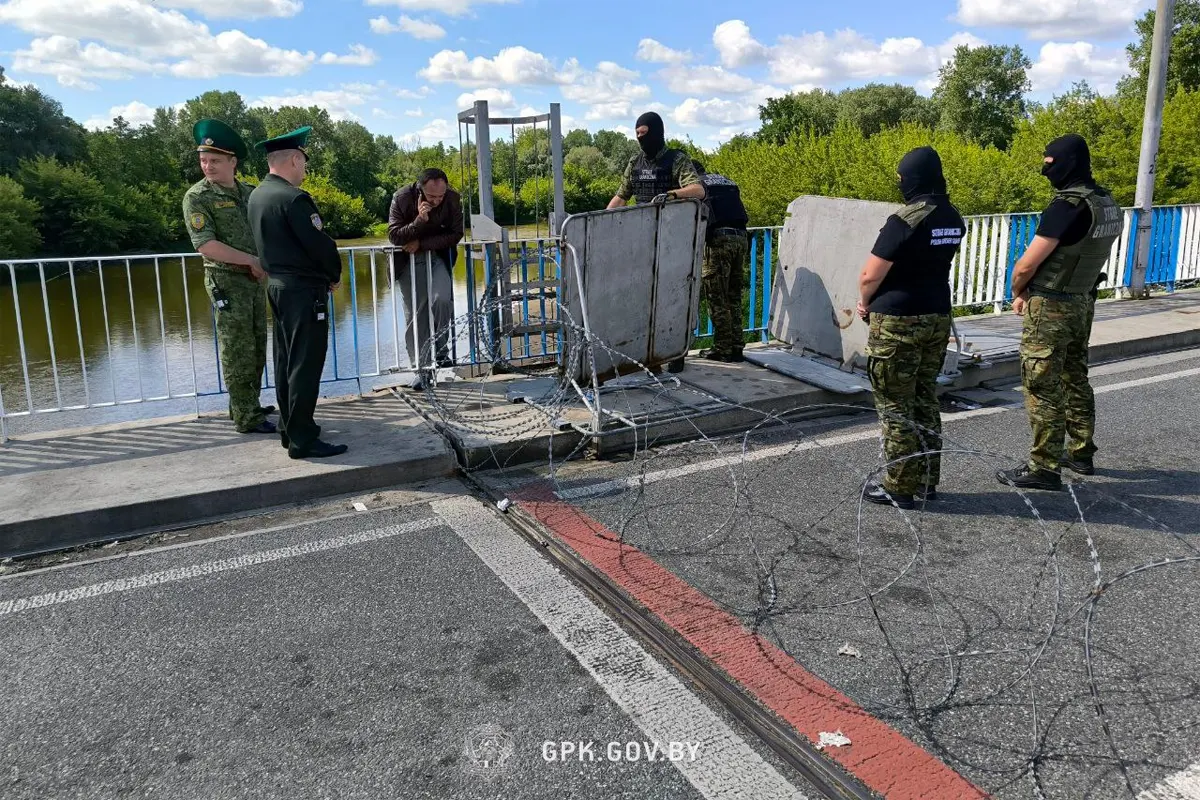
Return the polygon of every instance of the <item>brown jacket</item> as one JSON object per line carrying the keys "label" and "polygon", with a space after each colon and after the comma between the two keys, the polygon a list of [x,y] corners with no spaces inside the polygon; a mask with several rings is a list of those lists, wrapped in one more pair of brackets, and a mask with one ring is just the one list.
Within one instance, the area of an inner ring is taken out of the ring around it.
{"label": "brown jacket", "polygon": [[458,193],[448,188],[441,204],[432,210],[426,222],[417,221],[420,186],[415,182],[397,190],[392,199],[389,212],[388,237],[393,245],[400,246],[419,239],[419,252],[432,251],[450,251],[447,263],[453,263],[458,244],[464,236],[461,200]]}

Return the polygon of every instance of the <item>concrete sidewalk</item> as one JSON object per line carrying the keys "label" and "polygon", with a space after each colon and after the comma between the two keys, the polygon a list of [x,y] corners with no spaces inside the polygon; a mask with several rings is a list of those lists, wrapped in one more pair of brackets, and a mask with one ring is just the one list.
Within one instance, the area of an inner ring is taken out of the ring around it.
{"label": "concrete sidewalk", "polygon": [[[727,434],[786,421],[871,409],[871,393],[836,394],[753,365],[712,363],[693,357],[679,376],[664,374],[654,381],[626,379],[604,389],[605,422],[601,438],[584,441],[591,414],[573,392],[541,404],[515,401],[508,392],[523,380],[534,400],[554,383],[508,375],[444,384],[427,393],[411,392],[321,403],[317,413],[328,440],[350,444],[347,455],[324,461],[290,461],[275,436],[250,437],[236,434],[222,414],[24,436],[0,446],[0,558],[74,546],[250,511],[448,476],[460,465],[470,470],[566,458],[586,444],[599,456],[709,435]],[[1093,363],[1200,345],[1200,291],[1187,291],[1143,301],[1106,301],[1098,307],[1091,352]],[[1022,320],[1011,314],[956,319],[961,334],[978,357],[961,363],[962,377],[945,391],[969,392],[972,387],[1010,382],[1020,374],[1015,355]]]}
{"label": "concrete sidewalk", "polygon": [[248,511],[449,476],[455,469],[453,453],[440,436],[401,400],[389,395],[373,398],[321,403],[316,414],[324,439],[351,447],[345,455],[325,460],[291,460],[276,436],[250,436],[236,433],[225,418],[217,417],[118,425],[54,435],[34,435],[0,446],[0,558],[88,543]]}

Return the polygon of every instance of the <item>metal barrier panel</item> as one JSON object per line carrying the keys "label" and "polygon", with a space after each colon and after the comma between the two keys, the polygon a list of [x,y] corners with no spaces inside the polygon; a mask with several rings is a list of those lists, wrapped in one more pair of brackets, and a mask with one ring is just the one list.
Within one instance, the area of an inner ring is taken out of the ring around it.
{"label": "metal barrier panel", "polygon": [[[705,225],[699,200],[681,200],[659,205],[645,205],[569,216],[562,227],[562,242],[566,255],[562,293],[564,306],[574,323],[585,328],[591,343],[603,343],[603,348],[591,348],[598,382],[639,368],[633,359],[647,367],[662,364],[684,355],[689,348],[697,319]],[[592,365],[587,363],[586,348],[565,366],[576,380],[592,379]]]}

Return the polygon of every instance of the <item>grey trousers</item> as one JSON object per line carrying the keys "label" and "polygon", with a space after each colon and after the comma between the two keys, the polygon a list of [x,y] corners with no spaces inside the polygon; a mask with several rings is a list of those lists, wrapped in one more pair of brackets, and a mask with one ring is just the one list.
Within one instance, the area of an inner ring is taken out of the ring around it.
{"label": "grey trousers", "polygon": [[[450,359],[449,344],[450,329],[453,316],[453,281],[451,269],[441,253],[424,251],[412,255],[399,251],[396,255],[396,274],[404,304],[406,346],[410,365],[425,367],[448,363]],[[432,348],[429,328],[431,312],[436,339]],[[416,297],[412,296],[415,276]],[[432,276],[432,291],[428,284]]]}

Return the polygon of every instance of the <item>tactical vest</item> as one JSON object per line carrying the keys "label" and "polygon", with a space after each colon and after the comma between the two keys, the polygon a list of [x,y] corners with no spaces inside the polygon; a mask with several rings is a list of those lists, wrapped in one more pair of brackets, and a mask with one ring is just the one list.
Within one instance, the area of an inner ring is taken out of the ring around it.
{"label": "tactical vest", "polygon": [[1123,226],[1123,211],[1108,194],[1099,194],[1094,187],[1079,186],[1057,192],[1054,198],[1064,200],[1075,206],[1085,201],[1092,213],[1092,223],[1085,237],[1073,245],[1058,246],[1037,271],[1030,283],[1031,288],[1066,294],[1084,294],[1092,291],[1110,256],[1113,243],[1120,237]]}
{"label": "tactical vest", "polygon": [[748,215],[740,198],[740,191],[736,183],[722,175],[716,174],[707,174],[702,177],[706,192],[705,204],[708,208],[708,218],[707,227],[710,231],[717,228],[745,228],[749,220]]}
{"label": "tactical vest", "polygon": [[682,151],[667,149],[656,160],[651,160],[643,153],[639,153],[633,166],[631,179],[633,194],[639,204],[649,203],[654,197],[680,187],[675,185],[674,174],[674,166],[677,158],[683,155]]}

